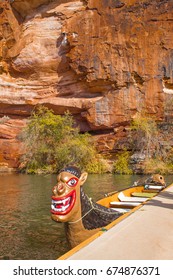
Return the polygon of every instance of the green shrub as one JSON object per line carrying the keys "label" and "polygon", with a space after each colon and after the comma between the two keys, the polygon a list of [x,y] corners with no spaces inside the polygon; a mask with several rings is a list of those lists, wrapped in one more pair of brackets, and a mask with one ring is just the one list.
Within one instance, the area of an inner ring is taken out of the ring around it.
{"label": "green shrub", "polygon": [[143,113],[144,114],[137,114],[135,118],[133,120],[131,124],[132,137],[133,145],[133,149],[141,152],[142,153],[146,152],[146,157],[149,158],[152,156],[153,152],[156,152],[158,148],[158,132],[157,125],[154,119],[151,118]]}
{"label": "green shrub", "polygon": [[144,173],[147,174],[159,173],[162,174],[172,174],[173,172],[173,164],[170,164],[172,163],[162,161],[160,158],[157,158],[153,159],[148,159],[145,161],[143,167],[144,165]]}
{"label": "green shrub", "polygon": [[98,157],[94,159],[87,164],[86,168],[88,172],[88,173],[92,173],[99,174],[111,172],[112,170],[111,166],[106,159],[100,158]]}
{"label": "green shrub", "polygon": [[[71,115],[67,113],[64,116],[54,115],[52,111],[42,106],[34,112],[29,119],[27,126],[23,132],[22,136],[22,140],[25,146],[25,153],[21,160],[22,164],[21,165],[24,172],[31,173],[53,173],[57,172],[66,165],[70,164],[74,164],[80,168],[91,171],[91,168],[87,167],[92,162],[98,161],[98,165],[101,165],[101,160],[98,155],[91,137],[88,133],[80,134],[78,128],[74,128],[74,121]],[[100,167],[99,171],[102,169]]]}
{"label": "green shrub", "polygon": [[122,153],[118,155],[116,160],[113,164],[113,171],[114,173],[123,174],[132,174],[132,170],[129,167],[129,165],[130,155],[128,151],[126,151],[122,152]]}

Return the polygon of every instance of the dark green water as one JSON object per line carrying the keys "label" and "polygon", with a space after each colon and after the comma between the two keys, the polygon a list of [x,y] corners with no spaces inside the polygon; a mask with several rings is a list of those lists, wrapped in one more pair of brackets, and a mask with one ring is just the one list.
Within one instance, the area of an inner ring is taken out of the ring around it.
{"label": "dark green water", "polygon": [[[69,250],[65,238],[63,224],[57,223],[51,220],[50,215],[51,190],[56,181],[56,176],[31,175],[15,174],[1,174],[0,177],[0,259],[9,259],[13,260],[17,259],[26,260],[51,260],[56,259]],[[129,186],[136,180],[142,177],[140,176],[116,175],[104,174],[106,175],[89,175],[89,176],[84,186],[85,192],[96,201],[104,196],[104,194],[115,190],[119,190]],[[166,176],[167,185],[168,184],[173,182],[173,176]]]}

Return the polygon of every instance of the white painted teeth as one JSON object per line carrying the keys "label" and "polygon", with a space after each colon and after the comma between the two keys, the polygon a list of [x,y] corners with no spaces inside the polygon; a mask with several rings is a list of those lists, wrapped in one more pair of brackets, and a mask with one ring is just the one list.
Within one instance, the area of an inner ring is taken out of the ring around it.
{"label": "white painted teeth", "polygon": [[[56,212],[62,212],[66,210],[70,205],[70,201],[71,199],[69,196],[68,198],[61,200],[52,200],[51,209]],[[56,206],[58,203],[59,207],[57,209]]]}
{"label": "white painted teeth", "polygon": [[70,205],[71,204],[65,205],[67,206],[63,206],[60,208],[56,208],[52,203],[51,208],[51,209],[55,211],[56,212],[62,212],[66,210]]}
{"label": "white painted teeth", "polygon": [[70,197],[67,198],[62,200],[59,200],[55,201],[57,200],[52,200],[52,203],[55,204],[61,204],[65,205],[67,201],[70,201]]}

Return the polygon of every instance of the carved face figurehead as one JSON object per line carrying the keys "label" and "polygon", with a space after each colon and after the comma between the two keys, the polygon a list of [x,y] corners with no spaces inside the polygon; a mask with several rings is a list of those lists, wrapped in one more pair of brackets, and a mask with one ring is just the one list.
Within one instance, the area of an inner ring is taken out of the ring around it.
{"label": "carved face figurehead", "polygon": [[152,180],[157,183],[163,186],[166,186],[166,184],[163,176],[159,174],[155,174],[152,176]]}
{"label": "carved face figurehead", "polygon": [[59,175],[57,177],[57,184],[52,188],[53,194],[52,198],[51,211],[52,215],[51,216],[54,221],[61,222],[65,222],[72,221],[77,218],[78,215],[80,215],[80,211],[81,207],[80,202],[80,187],[83,185],[87,178],[87,173],[85,172],[81,174],[80,169],[79,171],[76,167],[70,166],[69,166],[60,171]]}

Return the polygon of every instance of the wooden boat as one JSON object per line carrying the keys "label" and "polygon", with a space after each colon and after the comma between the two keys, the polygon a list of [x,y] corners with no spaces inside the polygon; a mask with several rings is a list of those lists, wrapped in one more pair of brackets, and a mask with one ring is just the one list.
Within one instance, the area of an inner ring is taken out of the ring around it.
{"label": "wooden boat", "polygon": [[[103,206],[109,208],[113,209],[121,214],[118,218],[111,222],[107,225],[103,227],[98,231],[80,243],[76,246],[60,257],[59,256],[58,260],[64,260],[71,256],[91,242],[100,236],[106,231],[122,221],[124,219],[137,210],[151,199],[155,196],[167,186],[164,185],[160,185],[154,184],[149,187],[145,185],[144,186],[140,186],[130,187],[128,188],[112,194],[112,193],[107,195],[103,198],[101,200],[97,201],[98,204]],[[139,198],[143,198],[140,202]]]}
{"label": "wooden boat", "polygon": [[142,186],[130,187],[124,190],[115,193],[96,202],[99,204],[104,206],[108,208],[113,208],[117,210],[117,211],[121,211],[128,208],[130,209],[136,207],[145,202],[156,195],[166,186],[164,185],[156,185],[152,184],[154,185],[146,185]]}
{"label": "wooden boat", "polygon": [[[172,204],[170,200],[173,195],[173,183],[168,186],[163,188],[150,197],[151,201],[145,202],[134,208],[129,212],[124,214],[116,220],[109,224],[94,235],[83,242],[59,258],[59,260],[83,260],[81,259],[90,260],[116,260],[155,259],[172,259],[172,253],[170,245],[171,244],[172,236],[170,230],[172,223],[171,215],[172,213]],[[160,247],[164,249],[161,254]],[[155,230],[155,229],[157,229],[157,234]],[[143,190],[142,192],[141,191],[143,197]],[[165,240],[165,235],[166,237],[166,243]]]}
{"label": "wooden boat", "polygon": [[119,222],[121,220],[128,214],[154,196],[165,187],[164,177],[158,174],[151,176],[150,180],[145,181],[144,185],[130,187],[122,191],[109,194],[107,196],[95,203],[84,193],[82,186],[88,177],[86,172],[81,173],[80,170],[73,166],[68,166],[61,171],[57,178],[57,183],[53,189],[52,203],[51,207],[52,219],[57,222],[63,222],[65,226],[65,231],[69,245],[73,248],[97,233],[108,228],[111,223]]}

